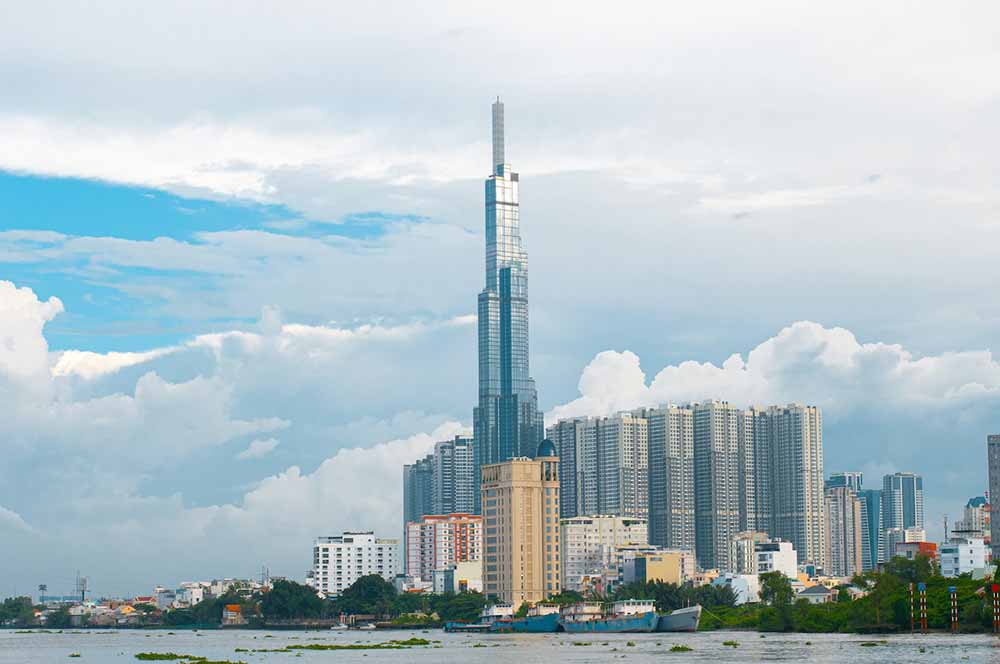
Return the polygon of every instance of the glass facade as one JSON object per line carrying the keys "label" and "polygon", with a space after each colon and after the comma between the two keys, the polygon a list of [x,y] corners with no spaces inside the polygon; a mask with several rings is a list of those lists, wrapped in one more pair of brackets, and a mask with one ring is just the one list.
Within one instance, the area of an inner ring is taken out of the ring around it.
{"label": "glass facade", "polygon": [[477,472],[482,465],[501,462],[514,457],[533,457],[543,437],[543,419],[537,405],[537,392],[529,371],[528,321],[528,274],[527,255],[522,245],[519,229],[519,177],[505,161],[503,104],[498,100],[493,106],[493,158],[492,173],[485,182],[486,284],[478,299],[479,400],[474,412],[474,434]]}

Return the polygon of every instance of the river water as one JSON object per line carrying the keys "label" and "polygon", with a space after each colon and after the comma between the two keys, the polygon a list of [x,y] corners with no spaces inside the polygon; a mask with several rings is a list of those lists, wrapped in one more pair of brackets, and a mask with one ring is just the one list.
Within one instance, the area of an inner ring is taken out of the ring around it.
{"label": "river water", "polygon": [[[105,663],[133,663],[137,652],[169,652],[251,664],[264,662],[327,663],[355,662],[399,664],[449,662],[468,664],[495,664],[502,662],[537,664],[608,662],[623,658],[631,662],[712,662],[716,664],[758,662],[836,662],[892,664],[911,662],[1000,662],[1000,639],[987,635],[957,635],[899,636],[870,638],[853,635],[786,635],[745,632],[719,632],[688,634],[574,635],[558,634],[534,635],[447,634],[442,631],[309,632],[217,631],[82,631],[17,633],[0,629],[0,664]],[[235,649],[276,649],[295,644],[368,644],[413,637],[439,641],[430,646],[399,650],[325,651],[295,651],[288,653],[240,652]],[[669,652],[673,645],[689,646],[690,652]],[[67,660],[75,652],[81,657]]]}

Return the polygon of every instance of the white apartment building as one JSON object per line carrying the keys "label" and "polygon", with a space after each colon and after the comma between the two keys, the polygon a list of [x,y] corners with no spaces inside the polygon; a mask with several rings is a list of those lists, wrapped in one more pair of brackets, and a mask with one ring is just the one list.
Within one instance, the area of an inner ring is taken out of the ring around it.
{"label": "white apartment building", "polygon": [[729,563],[733,572],[737,574],[757,574],[758,568],[756,546],[761,543],[765,543],[771,541],[766,532],[754,531],[743,531],[736,534],[730,541]]}
{"label": "white apartment building", "polygon": [[367,532],[345,532],[340,536],[318,537],[314,545],[314,558],[312,576],[313,587],[323,596],[336,596],[348,588],[358,579],[368,575],[377,574],[391,582],[400,570],[400,543],[398,539],[377,538],[372,531]]}
{"label": "white apartment building", "polygon": [[776,571],[782,573],[791,580],[797,579],[798,570],[797,555],[792,543],[779,540],[773,540],[766,542],[760,542],[755,545],[755,552],[757,560],[757,573],[762,574]]}
{"label": "white apartment building", "polygon": [[578,516],[561,520],[561,538],[562,588],[582,592],[589,584],[584,581],[589,578],[600,578],[604,584],[611,577],[617,577],[619,563],[618,554],[621,547],[647,545],[648,529],[646,519],[601,515],[589,516]]}
{"label": "white apartment building", "polygon": [[406,574],[428,582],[433,581],[435,570],[442,570],[456,563],[482,560],[482,516],[467,514],[449,514],[447,515],[428,515],[419,520],[407,524],[406,539]]}
{"label": "white apartment building", "polygon": [[978,570],[984,570],[987,566],[987,547],[983,538],[953,538],[950,543],[944,544],[939,548],[939,558],[942,577],[953,578],[965,573],[972,573]]}

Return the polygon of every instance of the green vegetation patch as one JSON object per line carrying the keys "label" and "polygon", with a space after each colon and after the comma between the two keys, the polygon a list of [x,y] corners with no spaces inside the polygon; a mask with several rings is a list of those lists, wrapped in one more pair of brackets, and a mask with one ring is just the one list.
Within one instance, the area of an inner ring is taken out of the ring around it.
{"label": "green vegetation patch", "polygon": [[688,646],[679,644],[675,644],[670,648],[669,652],[690,652],[694,649]]}
{"label": "green vegetation patch", "polygon": [[723,642],[723,645],[735,648],[739,646],[738,642],[734,640],[727,640]]}
{"label": "green vegetation patch", "polygon": [[257,649],[252,652],[291,653],[297,651],[329,651],[352,650],[398,650],[431,645],[432,641],[417,637],[413,637],[405,640],[391,640],[386,642],[374,643],[334,644],[311,643],[307,644],[292,644],[279,649]]}
{"label": "green vegetation patch", "polygon": [[173,661],[178,660],[197,661],[202,662],[208,658],[189,655],[172,653],[172,652],[165,653],[145,652],[136,654],[135,658],[142,661]]}

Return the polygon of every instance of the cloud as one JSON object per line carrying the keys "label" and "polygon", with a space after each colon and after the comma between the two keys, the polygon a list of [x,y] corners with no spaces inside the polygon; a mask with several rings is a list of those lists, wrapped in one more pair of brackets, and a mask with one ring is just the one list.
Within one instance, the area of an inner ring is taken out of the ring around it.
{"label": "cloud", "polygon": [[64,310],[62,302],[56,296],[41,302],[30,288],[17,288],[11,281],[0,281],[0,319],[5,323],[0,329],[0,377],[5,376],[12,380],[25,381],[36,380],[47,364],[47,344],[42,333],[43,326]]}
{"label": "cloud", "polygon": [[7,528],[19,531],[32,532],[31,528],[19,514],[0,505],[0,529]]}
{"label": "cloud", "polygon": [[547,413],[549,421],[580,415],[602,415],[628,408],[666,403],[721,398],[740,404],[803,401],[825,407],[828,417],[846,420],[859,410],[872,407],[938,412],[1000,403],[1000,364],[989,351],[952,352],[918,358],[897,344],[862,343],[847,329],[825,327],[815,322],[801,321],[785,327],[778,334],[754,347],[745,357],[735,353],[719,366],[709,362],[688,361],[662,368],[649,383],[635,353],[607,351],[598,354],[585,368],[579,383],[580,397]]}
{"label": "cloud", "polygon": [[235,457],[239,460],[245,460],[262,458],[268,455],[279,445],[279,440],[272,438],[267,439],[256,439],[251,442],[248,447]]}
{"label": "cloud", "polygon": [[52,375],[58,377],[76,375],[86,379],[92,379],[110,373],[116,372],[123,368],[142,364],[176,351],[178,348],[162,348],[146,352],[117,352],[99,353],[75,350],[62,351],[55,354],[56,360],[51,369]]}

